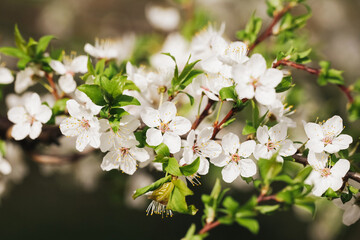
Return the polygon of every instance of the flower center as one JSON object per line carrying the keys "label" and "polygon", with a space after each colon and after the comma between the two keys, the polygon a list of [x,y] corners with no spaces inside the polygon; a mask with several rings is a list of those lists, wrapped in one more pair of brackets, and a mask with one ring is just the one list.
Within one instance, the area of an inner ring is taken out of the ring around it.
{"label": "flower center", "polygon": [[83,117],[80,124],[82,125],[80,126],[87,130],[91,127],[90,126],[89,120],[88,120],[84,118]]}
{"label": "flower center", "polygon": [[237,163],[241,160],[241,157],[236,153],[231,156],[231,161],[233,161]]}
{"label": "flower center", "polygon": [[169,128],[168,123],[165,123],[161,122],[160,129],[162,133],[164,133],[169,130]]}
{"label": "flower center", "polygon": [[277,148],[275,147],[278,147],[278,144],[273,142],[269,140],[268,139],[268,143],[266,144],[268,152],[269,151],[270,151]]}
{"label": "flower center", "polygon": [[250,83],[254,88],[255,89],[260,85],[259,80],[259,78],[256,78],[252,76],[250,76],[251,82]]}
{"label": "flower center", "polygon": [[325,169],[321,169],[320,172],[320,173],[322,177],[326,177],[330,175],[331,173],[330,168],[323,168]]}
{"label": "flower center", "polygon": [[123,148],[125,147],[121,148],[120,149],[121,157],[122,157],[126,156],[129,152],[129,148]]}
{"label": "flower center", "polygon": [[329,136],[327,136],[323,139],[321,140],[323,141],[325,145],[330,144],[332,144],[333,137]]}

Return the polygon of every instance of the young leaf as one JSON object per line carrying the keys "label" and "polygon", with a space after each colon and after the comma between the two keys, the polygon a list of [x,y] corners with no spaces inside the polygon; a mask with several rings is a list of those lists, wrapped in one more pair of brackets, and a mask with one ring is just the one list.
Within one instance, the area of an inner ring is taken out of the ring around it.
{"label": "young leaf", "polygon": [[36,47],[36,55],[39,56],[43,53],[44,53],[48,46],[50,42],[54,37],[55,36],[49,35],[45,36],[44,36],[40,38]]}
{"label": "young leaf", "polygon": [[195,159],[191,164],[180,167],[180,172],[181,170],[182,175],[186,176],[190,176],[196,173],[199,167],[200,163],[200,157],[199,157]]}
{"label": "young leaf", "polygon": [[236,221],[238,224],[246,228],[251,232],[254,234],[257,234],[259,230],[259,225],[257,220],[250,218],[237,218]]}
{"label": "young leaf", "polygon": [[147,186],[136,190],[136,192],[132,195],[133,199],[135,199],[140,196],[150,191],[156,190],[157,189],[162,185],[167,182],[170,182],[171,180],[171,175],[169,175],[167,176],[162,178],[158,180],[150,185]]}
{"label": "young leaf", "polygon": [[96,85],[83,84],[78,87],[78,91],[79,90],[85,93],[96,105],[103,106],[107,103],[106,102],[104,99],[100,86]]}

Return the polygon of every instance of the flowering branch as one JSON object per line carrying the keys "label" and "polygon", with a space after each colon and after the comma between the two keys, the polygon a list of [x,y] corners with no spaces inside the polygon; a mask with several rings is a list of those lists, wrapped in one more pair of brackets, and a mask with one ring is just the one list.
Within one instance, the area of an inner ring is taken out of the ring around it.
{"label": "flowering branch", "polygon": [[48,73],[45,74],[47,75],[45,75],[51,87],[51,93],[57,101],[58,100],[60,99],[60,98],[57,92],[55,84],[53,80],[53,75]]}
{"label": "flowering branch", "polygon": [[[296,63],[286,59],[282,59],[280,60],[279,60],[273,64],[273,68],[276,68],[282,65],[285,66],[287,66],[305,71],[311,74],[319,76],[322,70],[310,67],[309,67],[303,64]],[[351,96],[351,92],[350,88],[344,85],[338,84],[336,84],[339,88],[346,96],[349,102],[349,103],[353,103],[354,101],[353,97]]]}
{"label": "flowering branch", "polygon": [[196,117],[196,119],[192,125],[191,129],[196,129],[205,117],[207,117],[211,112],[211,108],[215,102],[216,101],[214,101],[210,99],[208,99],[208,102],[206,106],[200,115]]}
{"label": "flowering branch", "polygon": [[220,221],[217,220],[217,221],[209,223],[206,223],[204,227],[199,231],[199,234],[203,234],[220,225],[221,224]]}
{"label": "flowering branch", "polygon": [[281,19],[293,6],[294,5],[289,4],[286,6],[280,11],[276,13],[274,13],[274,15],[273,19],[271,23],[263,33],[256,39],[254,43],[252,43],[249,47],[248,53],[250,53],[256,46],[262,42],[267,38],[272,35],[273,35],[273,29],[274,27]]}

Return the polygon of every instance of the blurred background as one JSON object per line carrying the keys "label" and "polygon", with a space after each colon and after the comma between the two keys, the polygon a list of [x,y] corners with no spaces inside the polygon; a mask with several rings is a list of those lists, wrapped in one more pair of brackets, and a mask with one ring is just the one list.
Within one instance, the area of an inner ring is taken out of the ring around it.
{"label": "blurred background", "polygon": [[[132,191],[151,182],[159,176],[156,171],[140,169],[132,179],[117,171],[105,172],[100,169],[101,155],[91,155],[73,163],[54,165],[38,164],[21,154],[21,150],[13,146],[13,153],[8,160],[16,166],[17,171],[5,189],[0,191],[0,239],[144,239],[179,239],[184,236],[191,223],[196,223],[200,228],[201,214],[194,217],[175,214],[173,218],[161,218],[161,216],[146,216],[145,211],[149,202],[146,198],[135,201],[130,199]],[[0,0],[0,46],[13,46],[13,30],[16,23],[24,36],[37,39],[43,35],[52,34],[58,37],[51,46],[64,48],[67,53],[74,49],[78,54],[84,54],[83,46],[87,43],[93,43],[96,37],[117,37],[129,33],[152,35],[157,33],[160,47],[165,33],[153,28],[146,19],[145,10],[152,4],[174,6],[170,1],[122,0]],[[348,85],[355,81],[360,75],[360,0],[308,0],[314,14],[301,34],[315,51],[312,56],[314,60],[330,60],[334,68],[344,70],[345,81]],[[258,236],[254,236],[245,229],[237,226],[222,226],[212,231],[209,239],[310,239],[318,240],[337,239],[360,239],[360,221],[348,228],[341,224],[342,211],[325,201],[318,204],[319,212],[314,218],[296,208],[259,219],[261,228]],[[353,138],[358,139],[360,135],[360,122],[349,122],[346,118],[346,99],[335,86],[318,87],[315,77],[296,72],[294,78],[299,90],[298,98],[302,101],[302,107],[297,110],[297,114],[308,120],[325,119],[335,114],[339,114],[344,117],[346,129],[351,129]],[[226,22],[225,35],[231,40],[235,40],[235,32],[243,28],[253,12],[264,19],[264,27],[271,20],[266,14],[266,5],[264,0],[198,0],[195,5],[215,22]],[[200,179],[203,184],[196,189],[194,199],[196,206],[201,206],[199,200],[202,193],[209,193],[215,176],[220,176],[219,169],[212,168],[210,174]],[[252,190],[240,180],[231,186],[231,195],[243,202],[247,200]],[[2,57],[10,68],[15,62],[10,58]],[[5,104],[3,99],[0,112],[5,113]],[[264,48],[271,47],[271,39],[264,44]],[[181,16],[186,19],[186,11],[182,11]],[[56,147],[50,146],[48,150],[53,151]]]}

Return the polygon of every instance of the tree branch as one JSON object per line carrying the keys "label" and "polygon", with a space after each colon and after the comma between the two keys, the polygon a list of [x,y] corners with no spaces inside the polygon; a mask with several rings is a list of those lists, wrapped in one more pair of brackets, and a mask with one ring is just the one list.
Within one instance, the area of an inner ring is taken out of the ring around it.
{"label": "tree branch", "polygon": [[220,225],[221,224],[217,219],[217,221],[210,223],[205,224],[205,225],[199,232],[199,234],[203,234]]}
{"label": "tree branch", "polygon": [[206,106],[200,115],[198,116],[197,117],[192,126],[191,129],[195,129],[194,130],[198,127],[205,117],[207,117],[211,112],[211,108],[215,102],[214,100],[208,99],[208,102]]}
{"label": "tree branch", "polygon": [[280,11],[274,14],[272,22],[270,24],[264,32],[256,39],[254,43],[252,43],[249,47],[248,53],[249,53],[259,44],[267,38],[272,35],[273,35],[273,29],[274,27],[281,19],[293,6],[294,5],[289,4],[286,6]]}
{"label": "tree branch", "polygon": [[[319,76],[322,70],[314,68],[306,66],[306,65],[296,63],[289,60],[283,59],[281,59],[274,63],[272,67],[275,68],[282,65],[284,66],[288,66],[293,68],[302,70],[307,72],[311,74]],[[353,103],[354,101],[353,97],[351,95],[351,91],[348,86],[337,84],[336,86],[345,94],[347,98],[349,103]]]}

